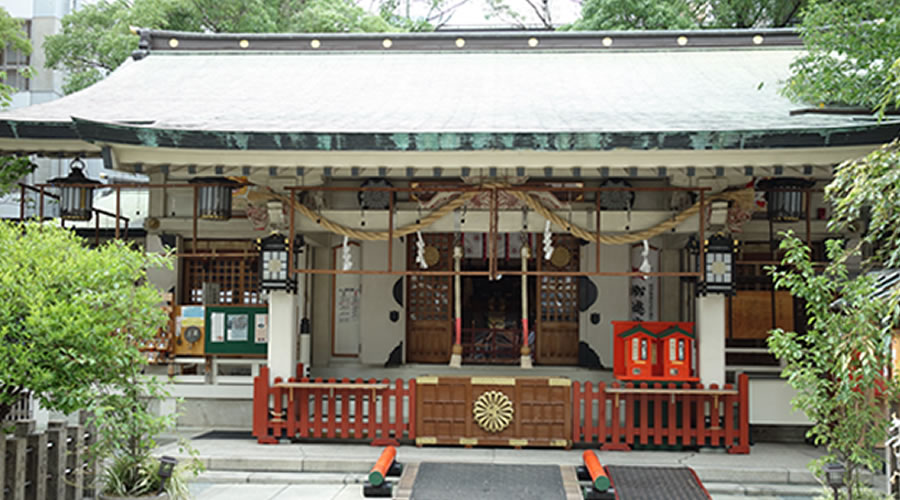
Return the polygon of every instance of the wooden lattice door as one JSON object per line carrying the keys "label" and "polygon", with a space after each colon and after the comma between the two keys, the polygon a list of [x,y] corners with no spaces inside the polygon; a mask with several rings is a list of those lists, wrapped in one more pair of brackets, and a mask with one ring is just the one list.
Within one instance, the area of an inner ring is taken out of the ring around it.
{"label": "wooden lattice door", "polygon": [[[407,277],[407,362],[444,363],[449,361],[453,339],[452,300],[452,280],[450,276],[418,276],[412,275]],[[437,250],[439,257],[437,262],[429,265],[428,271],[452,271],[452,234],[423,234],[426,247],[432,247]],[[407,239],[407,270],[420,270],[419,265],[415,261],[417,250],[414,236],[410,235]]]}
{"label": "wooden lattice door", "polygon": [[[538,284],[538,318],[536,335],[535,358],[536,363],[551,365],[577,365],[579,340],[578,319],[578,277],[540,276]],[[554,239],[555,254],[550,261],[539,259],[538,267],[545,271],[578,271],[580,267],[579,245],[577,239],[568,235],[556,235]]]}

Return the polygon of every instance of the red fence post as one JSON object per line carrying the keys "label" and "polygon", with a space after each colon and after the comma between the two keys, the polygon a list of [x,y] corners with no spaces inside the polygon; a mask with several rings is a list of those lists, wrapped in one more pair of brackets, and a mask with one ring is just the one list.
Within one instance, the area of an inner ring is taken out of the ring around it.
{"label": "red fence post", "polygon": [[[365,393],[370,391],[363,389],[355,391],[354,400],[354,420],[353,435],[354,439],[362,439],[363,429],[363,401]],[[362,378],[357,378],[354,383],[363,384],[364,382]]]}
{"label": "red fence post", "polygon": [[[678,429],[677,424],[677,398],[673,395],[668,402],[668,424],[666,430],[669,445],[677,445],[677,440]],[[675,384],[670,382],[667,386],[668,389],[673,390],[675,389]]]}
{"label": "red fence post", "polygon": [[[648,393],[641,393],[639,397],[640,405],[638,410],[636,405],[636,411],[639,411],[639,421],[640,443],[641,444],[645,445],[649,443],[648,438],[648,415],[649,411],[648,397]],[[645,383],[641,383],[639,387],[641,389],[648,389],[648,385]]]}
{"label": "red fence post", "polygon": [[[376,438],[377,396],[374,391],[373,393],[369,394],[368,413],[368,421],[367,438],[371,440],[377,439]],[[371,384],[376,384],[376,379],[370,377],[369,382]]]}
{"label": "red fence post", "polygon": [[[706,404],[707,396],[700,394],[694,398],[696,405],[696,444],[701,447],[706,445],[706,438],[707,432],[705,427],[706,409]],[[698,389],[704,389],[704,384],[696,384]]]}
{"label": "red fence post", "polygon": [[[628,405],[627,399],[627,395],[618,393],[608,394],[603,389],[598,395],[600,398],[600,404],[605,406],[607,398],[612,398],[611,421],[611,431],[610,442],[604,442],[602,449],[614,451],[627,451],[631,449],[630,445],[622,442],[621,404],[622,405]],[[634,416],[627,406],[626,406],[625,439],[628,440],[629,432],[633,430],[633,425],[628,425],[628,419]],[[619,384],[613,383],[611,388],[618,389]],[[601,386],[602,383],[597,385]]]}
{"label": "red fence post", "polygon": [[750,452],[749,439],[749,384],[747,374],[743,373],[738,376],[738,414],[739,426],[738,430],[739,436],[739,445],[730,447],[727,452],[734,454],[746,454]]}
{"label": "red fence post", "polygon": [[593,404],[592,394],[593,395],[592,385],[590,382],[586,382],[584,388],[584,396],[583,400],[584,414],[584,426],[583,430],[584,434],[584,441],[588,443],[594,443],[594,437],[593,414],[592,408]]}
{"label": "red fence post", "polygon": [[391,445],[396,446],[400,443],[395,439],[391,437],[391,432],[392,428],[390,419],[391,405],[391,394],[400,400],[399,406],[400,414],[396,416],[400,422],[393,427],[396,431],[398,425],[402,426],[402,379],[398,379],[399,387],[390,388],[390,379],[383,379],[382,383],[386,384],[388,387],[382,391],[382,396],[380,408],[381,416],[380,437],[370,436],[373,439],[371,443],[374,446],[386,446]]}
{"label": "red fence post", "polygon": [[[625,443],[631,447],[634,443],[635,432],[634,425],[634,414],[636,398],[633,394],[626,393],[622,395],[622,400],[621,402],[625,404]],[[633,389],[634,385],[631,383],[625,383],[625,389]]]}
{"label": "red fence post", "polygon": [[582,406],[582,395],[579,382],[573,380],[572,387],[572,444],[582,442],[581,426],[582,424],[581,410]]}
{"label": "red fence post", "polygon": [[[340,420],[341,418],[340,437],[343,439],[349,439],[350,423],[350,389],[342,389],[338,391],[335,391],[340,400]],[[341,382],[344,383],[350,383],[349,379],[345,377]],[[358,392],[357,388],[354,392]]]}
{"label": "red fence post", "polygon": [[415,441],[416,435],[416,382],[415,378],[411,378],[408,383],[408,413],[409,417],[408,426],[408,439]]}
{"label": "red fence post", "polygon": [[260,369],[259,373],[254,379],[253,418],[253,436],[257,438],[259,444],[273,444],[277,443],[277,439],[268,435],[269,419],[269,407],[270,389],[268,381],[269,379],[269,371],[268,367],[263,365]]}
{"label": "red fence post", "polygon": [[602,381],[597,384],[597,393],[590,391],[588,400],[592,405],[594,400],[597,400],[598,404],[597,419],[598,424],[596,430],[599,443],[605,443],[607,438],[606,415],[607,402],[606,398],[605,385]]}

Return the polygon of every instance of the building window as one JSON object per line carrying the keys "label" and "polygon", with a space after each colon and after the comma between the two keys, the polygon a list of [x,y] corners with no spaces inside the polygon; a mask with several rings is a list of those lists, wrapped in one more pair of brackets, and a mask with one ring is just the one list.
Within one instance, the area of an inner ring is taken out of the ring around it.
{"label": "building window", "polygon": [[[18,50],[6,46],[0,55],[0,70],[6,74],[3,82],[19,91],[26,91],[30,90],[29,81],[25,76],[25,71],[30,64],[30,56]],[[23,29],[27,37],[31,39],[31,20],[26,20],[23,24]]]}
{"label": "building window", "polygon": [[[205,254],[216,252],[227,253],[246,252],[247,257],[183,257],[182,300],[185,304],[203,304],[204,283],[208,283],[207,290],[217,290],[218,295],[214,300],[219,304],[249,305],[261,303],[258,270],[258,254],[252,247],[252,242],[225,240],[200,240],[198,244],[198,253]],[[185,246],[189,247],[191,243],[187,242]]]}

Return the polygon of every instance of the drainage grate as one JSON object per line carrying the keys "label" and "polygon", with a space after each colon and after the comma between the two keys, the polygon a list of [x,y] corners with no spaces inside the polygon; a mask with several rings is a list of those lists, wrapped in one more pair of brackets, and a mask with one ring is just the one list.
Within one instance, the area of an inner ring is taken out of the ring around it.
{"label": "drainage grate", "polygon": [[611,465],[606,467],[614,488],[618,500],[638,500],[655,499],[678,500],[707,500],[711,498],[692,470],[686,467],[661,467],[619,466]]}
{"label": "drainage grate", "polygon": [[420,463],[410,498],[414,500],[507,500],[512,499],[523,500],[566,500],[559,466],[487,464]]}

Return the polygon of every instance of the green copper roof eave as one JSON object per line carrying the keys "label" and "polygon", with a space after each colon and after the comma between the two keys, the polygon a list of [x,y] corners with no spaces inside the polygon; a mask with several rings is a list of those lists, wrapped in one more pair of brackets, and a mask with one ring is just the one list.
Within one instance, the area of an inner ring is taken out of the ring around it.
{"label": "green copper roof eave", "polygon": [[406,133],[402,132],[348,133],[189,130],[183,129],[167,129],[100,122],[74,118],[71,123],[0,120],[0,137],[27,139],[81,139],[88,142],[131,145],[149,147],[231,150],[368,151],[469,151],[492,150],[576,151],[599,151],[619,149],[644,150],[744,150],[782,148],[804,148],[850,146],[885,143],[900,135],[900,121],[853,126],[789,129],[723,131],[687,131],[541,132],[466,132]]}

